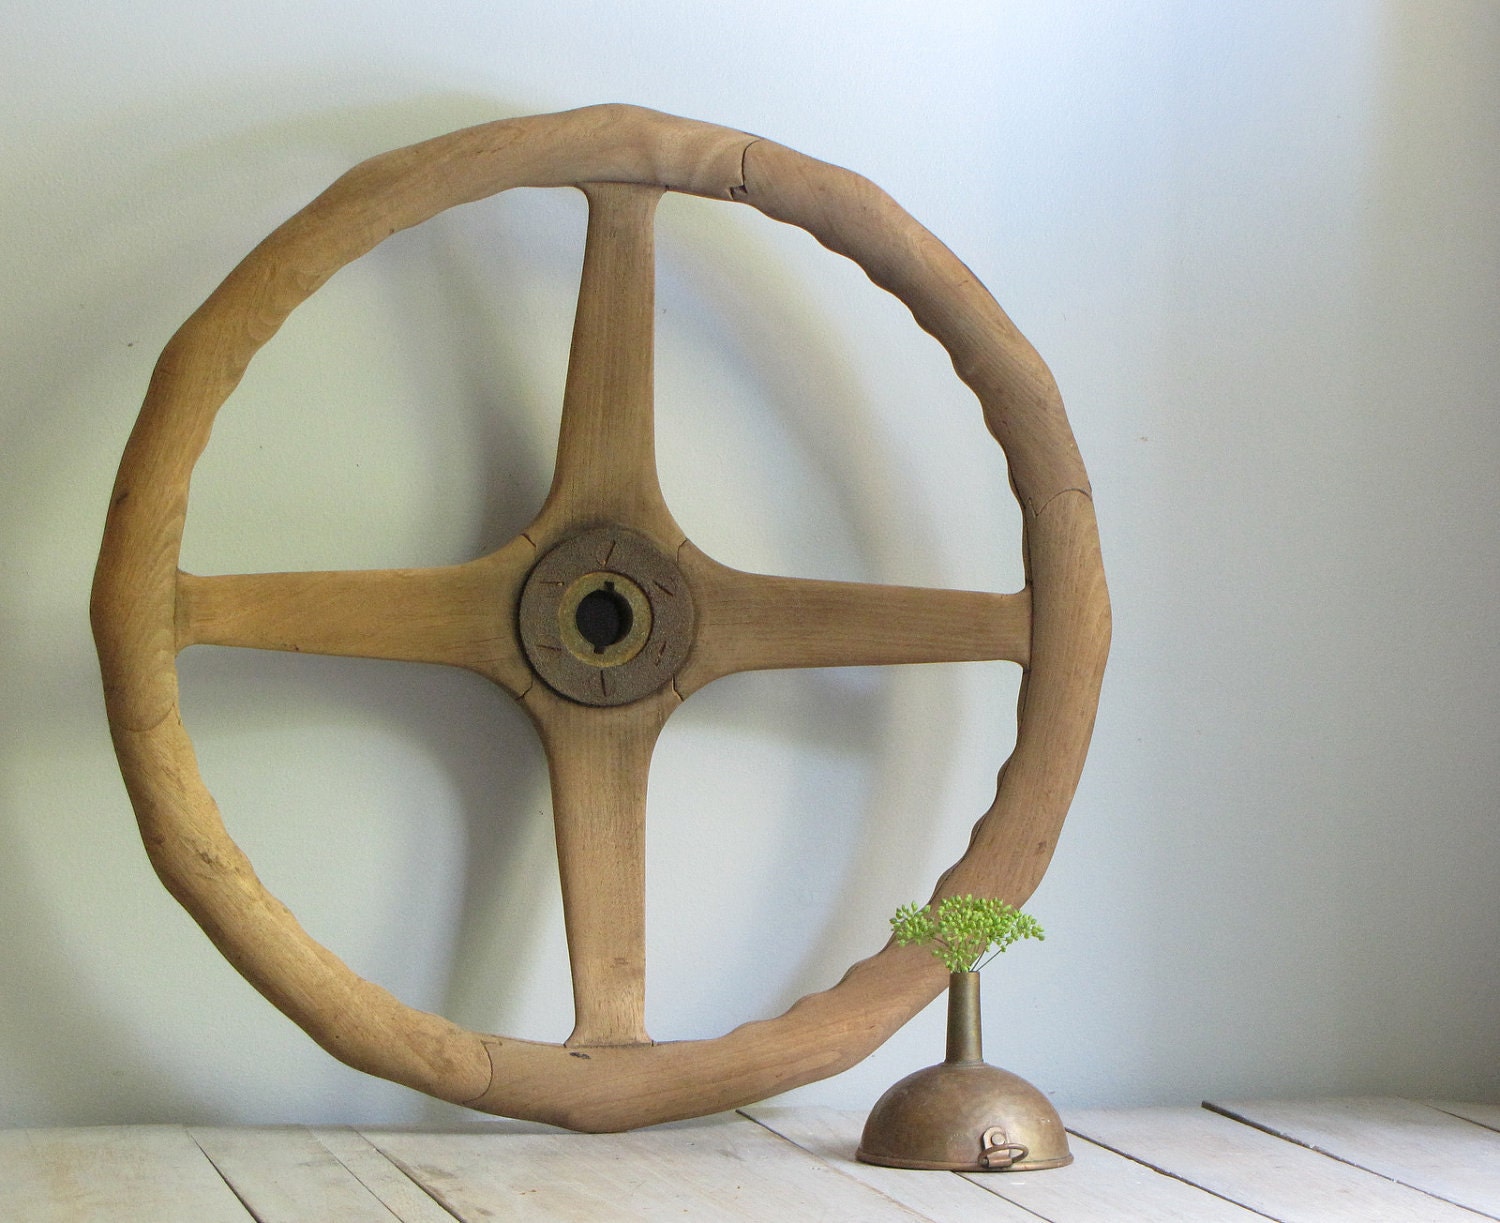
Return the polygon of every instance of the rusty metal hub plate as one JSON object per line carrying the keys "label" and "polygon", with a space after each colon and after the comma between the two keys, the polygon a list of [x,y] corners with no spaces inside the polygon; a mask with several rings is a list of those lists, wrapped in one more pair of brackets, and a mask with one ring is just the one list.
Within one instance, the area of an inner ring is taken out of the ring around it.
{"label": "rusty metal hub plate", "polygon": [[591,706],[624,705],[655,692],[672,679],[687,656],[692,643],[694,608],[687,583],[673,560],[642,535],[621,527],[592,528],[555,546],[537,563],[526,580],[519,606],[519,630],[524,649],[536,674],[558,694]]}

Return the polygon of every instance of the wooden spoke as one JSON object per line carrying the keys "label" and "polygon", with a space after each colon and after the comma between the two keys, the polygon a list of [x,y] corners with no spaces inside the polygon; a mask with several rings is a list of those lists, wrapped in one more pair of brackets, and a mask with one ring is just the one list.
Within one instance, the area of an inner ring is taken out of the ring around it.
{"label": "wooden spoke", "polygon": [[807,580],[745,573],[720,565],[689,544],[682,547],[677,560],[694,587],[699,623],[697,642],[676,683],[682,697],[725,675],[746,670],[1004,659],[1028,665],[1031,630],[1030,591],[1003,594]]}
{"label": "wooden spoke", "polygon": [[575,1005],[575,1027],[566,1044],[571,1047],[651,1044],[644,1020],[645,974],[645,803],[650,759],[663,722],[680,701],[671,687],[632,705],[606,708],[586,707],[561,698],[539,683],[522,701],[540,731],[549,762],[556,837]]}
{"label": "wooden spoke", "polygon": [[674,547],[681,537],[662,501],[655,463],[653,391],[654,213],[663,188],[652,185],[617,183],[583,184],[590,208],[583,269],[569,363],[554,480],[543,510],[529,534],[540,548],[576,528],[606,522],[633,527]]}
{"label": "wooden spoke", "polygon": [[518,696],[532,684],[531,675],[521,656],[513,621],[518,591],[534,549],[523,539],[492,555],[465,565],[426,569],[273,573],[210,576],[179,573],[177,585],[177,649],[198,643],[308,653],[441,663],[477,670]]}

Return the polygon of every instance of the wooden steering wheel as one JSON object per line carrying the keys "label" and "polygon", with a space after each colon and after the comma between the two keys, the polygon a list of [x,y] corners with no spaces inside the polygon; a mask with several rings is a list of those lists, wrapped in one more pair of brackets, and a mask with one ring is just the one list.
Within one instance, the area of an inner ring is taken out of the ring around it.
{"label": "wooden steering wheel", "polygon": [[[971,892],[1024,903],[1043,875],[1085,759],[1108,645],[1109,613],[1089,485],[1050,372],[972,273],[885,194],[861,177],[744,133],[622,105],[479,125],[376,157],[351,170],[258,245],[178,331],[163,351],[118,470],[91,607],[113,740],[146,848],[160,877],[238,971],[328,1051],[351,1066],[473,1109],[587,1130],[616,1130],[732,1108],[844,1070],[866,1056],[944,987],[947,975],[931,955],[890,945],[775,1018],[747,1023],[716,1039],[653,1043],[644,1027],[644,823],[647,768],[663,722],[686,697],[716,678],[748,669],[1007,659],[1024,668],[1015,747],[966,853],[940,880],[937,895]],[[554,480],[534,522],[500,550],[463,565],[429,569],[195,577],[177,569],[191,474],[218,409],[288,314],[336,271],[392,234],[447,209],[515,186],[570,186],[587,193],[589,222]],[[178,706],[177,651],[199,643],[452,664],[484,674],[521,703],[540,733],[549,765],[577,1026],[563,1045],[478,1034],[403,1004],[314,941],[263,886],[227,831],[199,775]],[[788,579],[739,572],[709,559],[677,527],[658,488],[652,427],[653,213],[664,189],[747,203],[854,260],[945,346],[1005,452],[1022,513],[1027,587],[1008,595]]]}

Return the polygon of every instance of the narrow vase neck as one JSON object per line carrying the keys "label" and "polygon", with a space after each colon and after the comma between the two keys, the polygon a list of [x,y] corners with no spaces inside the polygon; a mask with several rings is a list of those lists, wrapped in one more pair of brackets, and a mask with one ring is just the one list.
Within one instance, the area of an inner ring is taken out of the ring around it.
{"label": "narrow vase neck", "polygon": [[951,973],[948,994],[947,1063],[974,1063],[983,1061],[980,1015],[980,974],[976,972]]}

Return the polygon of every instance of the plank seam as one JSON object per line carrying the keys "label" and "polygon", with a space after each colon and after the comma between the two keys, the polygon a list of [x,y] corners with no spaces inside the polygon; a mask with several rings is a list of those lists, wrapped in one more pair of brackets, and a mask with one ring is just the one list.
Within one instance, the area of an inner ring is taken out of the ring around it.
{"label": "plank seam", "polygon": [[[325,1143],[317,1132],[310,1129],[309,1133],[318,1144],[332,1158],[382,1206],[396,1223],[404,1223],[401,1217],[376,1189],[365,1181],[355,1170]],[[433,1198],[422,1185],[411,1176],[406,1168],[398,1165],[355,1129],[347,1127],[349,1132],[367,1144],[372,1152],[384,1159],[398,1173],[428,1198]],[[433,1199],[440,1208],[457,1219],[456,1215],[442,1202]]]}
{"label": "plank seam", "polygon": [[1451,1111],[1439,1104],[1428,1101],[1421,1101],[1423,1105],[1443,1114],[1476,1126],[1490,1132],[1500,1133],[1500,1126],[1491,1125],[1487,1123],[1465,1115]]}
{"label": "plank seam", "polygon": [[[1041,1214],[1037,1210],[1006,1196],[1000,1184],[991,1184],[992,1180],[1004,1174],[996,1173],[968,1173],[961,1172],[953,1174],[968,1183],[1032,1217],[1042,1220],[1042,1223],[1067,1223],[1052,1216]],[[991,1180],[981,1180],[980,1177],[987,1177]]]}
{"label": "plank seam", "polygon": [[778,1131],[768,1123],[741,1110],[735,1110],[737,1115],[753,1123],[783,1142],[827,1168],[832,1172],[862,1189],[876,1194],[896,1207],[924,1223],[939,1223],[941,1222],[890,1196],[875,1186],[849,1174],[821,1156]]}
{"label": "plank seam", "polygon": [[1470,1212],[1483,1219],[1496,1219],[1500,1217],[1416,1184],[1385,1174],[1318,1145],[1310,1140],[1304,1140],[1293,1135],[1280,1132],[1268,1125],[1234,1113],[1229,1107],[1203,1100],[1201,1108],[1290,1144],[1310,1151],[1389,1183],[1401,1186],[1431,1198]]}
{"label": "plank seam", "polygon": [[1180,1182],[1202,1192],[1245,1210],[1260,1217],[1273,1220],[1273,1223],[1282,1223],[1277,1218],[1196,1181],[1110,1143],[1079,1131],[1067,1130],[1074,1136],[1110,1151],[1154,1172]]}
{"label": "plank seam", "polygon": [[[463,1215],[441,1197],[438,1192],[425,1184],[414,1173],[400,1158],[386,1151],[372,1141],[371,1146],[383,1157],[387,1159],[395,1168],[440,1208],[460,1223],[466,1223]],[[356,1130],[365,1141],[370,1141],[365,1135]]]}
{"label": "plank seam", "polygon": [[203,1155],[211,1167],[249,1216],[256,1223],[268,1223],[265,1219],[253,1209],[250,1204],[201,1143],[191,1128],[183,1127],[186,1134]]}

